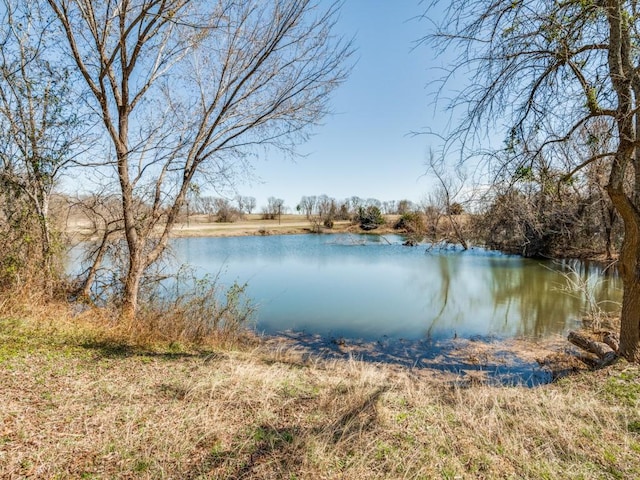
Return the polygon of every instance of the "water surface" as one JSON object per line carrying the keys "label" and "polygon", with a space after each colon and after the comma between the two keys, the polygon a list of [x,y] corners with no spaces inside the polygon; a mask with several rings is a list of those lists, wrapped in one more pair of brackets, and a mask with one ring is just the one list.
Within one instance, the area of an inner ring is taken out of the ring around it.
{"label": "water surface", "polygon": [[[290,330],[325,336],[369,340],[392,339],[436,341],[457,338],[542,338],[575,328],[589,308],[589,302],[578,292],[566,292],[566,278],[560,272],[568,266],[477,249],[464,252],[452,248],[404,247],[400,236],[383,236],[336,234],[332,235],[292,235],[284,236],[174,239],[172,245],[179,263],[186,262],[196,267],[198,274],[218,274],[223,282],[247,283],[247,292],[258,308],[256,326],[258,330],[270,334]],[[591,283],[596,302],[620,300],[620,285],[615,277],[602,277],[599,267],[573,262],[579,280]],[[604,303],[601,307],[613,309],[616,305]]]}

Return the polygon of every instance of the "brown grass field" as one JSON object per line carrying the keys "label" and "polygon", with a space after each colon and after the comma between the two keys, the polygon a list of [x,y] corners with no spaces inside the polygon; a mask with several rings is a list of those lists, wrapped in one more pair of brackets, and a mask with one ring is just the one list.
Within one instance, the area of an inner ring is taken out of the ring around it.
{"label": "brown grass field", "polygon": [[[189,222],[182,221],[173,229],[173,235],[177,237],[212,236],[238,236],[310,233],[312,224],[302,215],[286,214],[275,220],[263,220],[259,214],[245,215],[243,219],[230,223],[217,223],[203,214],[190,217]],[[350,222],[342,221],[335,223],[333,231],[343,231],[350,226]]]}
{"label": "brown grass field", "polygon": [[640,367],[622,362],[603,370],[566,377],[557,382],[535,388],[491,386],[456,382],[434,371],[360,362],[354,359],[326,361],[307,356],[295,349],[249,341],[222,348],[214,344],[196,349],[168,342],[132,342],[131,332],[109,326],[96,312],[74,313],[64,305],[27,306],[0,299],[0,476],[5,479],[340,479],[524,479],[640,479]]}
{"label": "brown grass field", "polygon": [[[185,218],[175,226],[172,232],[173,237],[209,237],[232,236],[273,235],[311,233],[313,224],[303,215],[283,214],[280,219],[270,220],[262,219],[260,213],[259,214],[245,215],[243,219],[230,223],[219,223],[215,221],[215,217],[204,215],[191,215],[187,222]],[[88,219],[81,216],[71,216],[67,218],[65,231],[72,241],[84,240],[91,237],[94,233],[91,228],[91,223]],[[348,232],[359,233],[363,231],[357,226],[348,221],[336,221],[332,229],[321,228],[324,233]],[[380,227],[372,232],[377,234],[386,233],[396,233],[392,226],[398,216],[394,215],[386,216],[387,224]]]}

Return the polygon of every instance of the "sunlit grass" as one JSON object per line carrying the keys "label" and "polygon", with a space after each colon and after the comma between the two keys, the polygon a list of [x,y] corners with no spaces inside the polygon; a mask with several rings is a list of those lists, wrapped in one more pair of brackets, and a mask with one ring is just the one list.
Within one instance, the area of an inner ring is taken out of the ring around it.
{"label": "sunlit grass", "polygon": [[75,316],[61,306],[17,309],[0,317],[0,478],[301,478],[533,478],[640,478],[640,369],[624,362],[606,370],[565,378],[554,384],[531,389],[522,387],[460,386],[434,372],[349,361],[317,361],[285,348],[269,351],[252,344],[197,347],[158,342],[133,344],[110,320],[90,311]]}

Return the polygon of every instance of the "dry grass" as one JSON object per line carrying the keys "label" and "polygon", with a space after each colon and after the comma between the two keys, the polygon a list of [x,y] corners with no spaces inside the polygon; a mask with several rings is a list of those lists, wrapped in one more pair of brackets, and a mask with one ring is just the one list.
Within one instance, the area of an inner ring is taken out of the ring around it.
{"label": "dry grass", "polygon": [[73,318],[62,306],[57,313],[47,310],[8,308],[0,317],[0,478],[185,478],[247,479],[476,478],[640,478],[640,368],[624,363],[596,372],[563,379],[558,383],[532,389],[520,387],[455,386],[431,371],[406,369],[351,361],[313,361],[292,350],[238,349],[190,351],[175,346],[133,347],[114,328],[100,327],[90,312]]}
{"label": "dry grass", "polygon": [[[317,233],[312,221],[308,220],[304,215],[283,214],[281,219],[265,220],[258,214],[244,215],[242,220],[231,223],[219,223],[207,215],[193,215],[188,222],[184,221],[177,223],[172,230],[172,237],[226,237],[297,234]],[[74,243],[93,238],[95,234],[89,221],[85,217],[73,216],[68,219],[65,231]],[[366,233],[358,225],[348,221],[335,221],[332,230],[323,227],[319,230],[324,233]],[[392,228],[398,217],[397,215],[385,215],[386,224],[369,233],[376,234],[394,234],[399,232]]]}
{"label": "dry grass", "polygon": [[[246,215],[241,219],[232,223],[217,223],[214,218],[207,215],[192,215],[187,223],[185,219],[174,226],[172,233],[173,237],[216,237],[288,234],[295,234],[308,233],[312,231],[312,223],[302,215],[282,215],[282,218],[273,220],[265,220],[258,214]],[[67,221],[66,232],[73,240],[80,241],[91,238],[95,233],[89,220],[81,216],[73,216]],[[334,231],[344,231],[350,227],[350,222],[346,221],[335,222]]]}

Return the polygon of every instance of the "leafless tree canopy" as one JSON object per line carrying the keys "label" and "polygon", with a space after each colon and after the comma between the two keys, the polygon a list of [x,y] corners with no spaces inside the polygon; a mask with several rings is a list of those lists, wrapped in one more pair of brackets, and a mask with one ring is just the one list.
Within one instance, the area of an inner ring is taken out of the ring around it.
{"label": "leafless tree canopy", "polygon": [[[505,160],[498,165],[501,174],[505,166],[527,167],[541,161],[558,170],[564,170],[566,180],[594,162],[605,159],[608,166],[607,193],[624,224],[625,234],[619,263],[625,289],[623,304],[620,351],[627,358],[640,361],[640,190],[639,108],[640,100],[639,10],[637,2],[616,0],[572,0],[562,1],[528,0],[454,0],[446,4],[446,16],[426,40],[438,50],[456,52],[457,56],[443,80],[445,84],[459,73],[473,71],[473,79],[449,105],[456,113],[465,112],[456,128],[446,134],[446,151],[458,145],[465,156],[479,153],[479,137],[489,130],[506,128],[506,147],[496,156]],[[568,142],[587,147],[589,142],[598,141],[600,134],[612,139],[609,148],[581,156],[567,156],[563,150]]]}
{"label": "leafless tree canopy", "polygon": [[236,174],[244,169],[258,148],[273,147],[289,151],[308,134],[307,127],[318,122],[327,111],[328,94],[345,78],[348,69],[345,63],[351,51],[349,43],[335,38],[332,32],[338,5],[333,3],[326,11],[310,0],[236,1],[155,0],[105,1],[81,0],[46,0],[66,41],[62,45],[64,58],[79,71],[90,94],[89,106],[101,120],[113,153],[106,161],[114,170],[121,196],[124,230],[129,256],[124,291],[124,311],[135,312],[140,279],[145,269],[157,260],[166,247],[169,232],[177,217],[192,183],[220,185],[233,183]]}
{"label": "leafless tree canopy", "polygon": [[[505,130],[505,150],[511,151],[511,160],[531,161],[537,154],[555,158],[553,149],[570,139],[583,143],[582,131],[597,121],[601,129],[604,120],[613,130],[618,100],[609,71],[609,24],[603,7],[592,1],[549,2],[545,1],[477,1],[455,0],[448,3],[445,18],[433,34],[424,39],[441,51],[455,51],[458,55],[442,80],[444,86],[456,75],[473,71],[473,80],[447,105],[459,113],[461,120],[447,137],[451,141],[461,142],[467,153],[477,152],[478,141],[487,131]],[[575,159],[575,167],[592,159]],[[601,157],[614,152],[601,152]]]}

